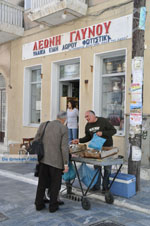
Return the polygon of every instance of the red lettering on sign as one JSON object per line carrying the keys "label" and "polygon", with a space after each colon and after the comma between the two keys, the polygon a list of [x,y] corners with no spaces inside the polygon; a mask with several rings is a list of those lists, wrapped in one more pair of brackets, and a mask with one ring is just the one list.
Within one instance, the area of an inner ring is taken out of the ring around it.
{"label": "red lettering on sign", "polygon": [[111,23],[111,21],[109,21],[107,25],[106,21],[104,24],[106,32],[106,34],[110,32],[108,31]]}
{"label": "red lettering on sign", "polygon": [[33,51],[36,51],[37,49],[37,42],[35,42],[33,49]]}
{"label": "red lettering on sign", "polygon": [[80,40],[81,40],[80,33],[78,29],[76,33],[75,41]]}
{"label": "red lettering on sign", "polygon": [[70,31],[70,42],[73,42],[73,35],[75,32],[76,31],[72,31],[71,33]]}
{"label": "red lettering on sign", "polygon": [[91,27],[93,28],[89,27],[88,30],[88,38],[91,38],[91,34],[94,38],[95,34],[95,26]]}
{"label": "red lettering on sign", "polygon": [[82,37],[82,39],[85,39],[85,35],[86,35],[87,28],[83,29],[81,29]]}
{"label": "red lettering on sign", "polygon": [[55,37],[53,37],[49,39],[49,44],[50,48],[52,46],[54,46]]}
{"label": "red lettering on sign", "polygon": [[43,40],[40,40],[39,43],[39,49],[43,49]]}
{"label": "red lettering on sign", "polygon": [[58,46],[56,45],[61,45],[61,35],[55,37],[56,41],[55,39],[55,45]]}
{"label": "red lettering on sign", "polygon": [[101,24],[98,24],[96,28],[96,33],[97,35],[101,35],[103,31],[103,28]]}
{"label": "red lettering on sign", "polygon": [[44,48],[48,48],[49,43],[48,39],[45,39],[44,42]]}

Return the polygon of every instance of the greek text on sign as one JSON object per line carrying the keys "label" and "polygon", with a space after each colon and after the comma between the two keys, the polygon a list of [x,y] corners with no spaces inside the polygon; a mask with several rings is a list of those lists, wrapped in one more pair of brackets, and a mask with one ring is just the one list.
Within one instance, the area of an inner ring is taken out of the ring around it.
{"label": "greek text on sign", "polygon": [[86,47],[109,43],[128,39],[132,37],[132,15],[128,15],[126,16],[111,20],[91,26],[83,28],[69,32],[46,38],[44,39],[29,43],[23,45],[22,52],[22,59],[25,60],[33,58],[59,53],[72,50],[76,50],[82,48],[86,48]]}

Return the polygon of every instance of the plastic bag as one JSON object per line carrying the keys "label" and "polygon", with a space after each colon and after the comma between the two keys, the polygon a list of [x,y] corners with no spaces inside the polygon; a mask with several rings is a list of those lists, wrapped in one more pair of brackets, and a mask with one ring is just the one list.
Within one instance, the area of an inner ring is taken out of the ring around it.
{"label": "plastic bag", "polygon": [[[80,176],[80,180],[82,181],[85,186],[86,184],[86,188],[87,186],[88,188],[94,176],[98,170],[99,169],[93,169],[86,165],[86,163],[82,163],[78,170],[79,176]],[[99,172],[98,174],[97,172],[97,174],[92,184],[91,183],[90,189],[95,185],[98,179]]]}
{"label": "plastic bag", "polygon": [[92,148],[96,150],[101,150],[104,143],[105,143],[106,139],[98,136],[97,137],[96,132],[93,136],[93,137],[89,143],[88,147]]}
{"label": "plastic bag", "polygon": [[76,175],[76,172],[74,167],[72,163],[73,162],[69,162],[69,169],[67,173],[64,173],[62,177],[64,181],[70,181],[74,179],[75,179]]}

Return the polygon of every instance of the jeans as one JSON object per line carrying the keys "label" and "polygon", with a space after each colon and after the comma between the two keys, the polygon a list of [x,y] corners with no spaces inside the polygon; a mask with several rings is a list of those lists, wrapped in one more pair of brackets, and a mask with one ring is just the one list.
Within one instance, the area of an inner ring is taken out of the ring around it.
{"label": "jeans", "polygon": [[[108,189],[109,181],[109,177],[111,173],[111,168],[113,167],[109,166],[104,166],[104,176],[102,185],[103,189],[103,190],[107,190]],[[101,181],[101,176],[100,171],[98,177],[98,178],[96,183],[94,187],[97,189],[100,189]],[[95,169],[99,168],[99,166],[94,166]],[[102,166],[101,169],[102,171]]]}
{"label": "jeans", "polygon": [[68,127],[68,131],[69,145],[73,139],[77,139],[77,135],[78,129],[77,128],[73,129],[69,129]]}

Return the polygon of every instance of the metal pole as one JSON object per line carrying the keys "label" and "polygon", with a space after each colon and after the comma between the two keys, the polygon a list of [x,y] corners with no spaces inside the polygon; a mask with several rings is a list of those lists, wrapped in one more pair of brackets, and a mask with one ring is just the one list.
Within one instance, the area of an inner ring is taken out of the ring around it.
{"label": "metal pole", "polygon": [[[136,190],[139,191],[140,189],[140,174],[141,158],[140,156],[142,152],[141,153],[142,139],[142,123],[143,109],[142,111],[143,103],[143,79],[144,73],[143,75],[144,53],[144,44],[145,24],[145,20],[146,10],[145,6],[146,4],[146,0],[134,0],[133,3],[134,4],[133,11],[133,26],[132,49],[132,67],[131,86],[131,90],[130,113],[130,127],[129,136],[130,152],[128,162],[128,173],[136,176]],[[136,98],[138,94],[138,101],[135,97],[136,95]]]}

